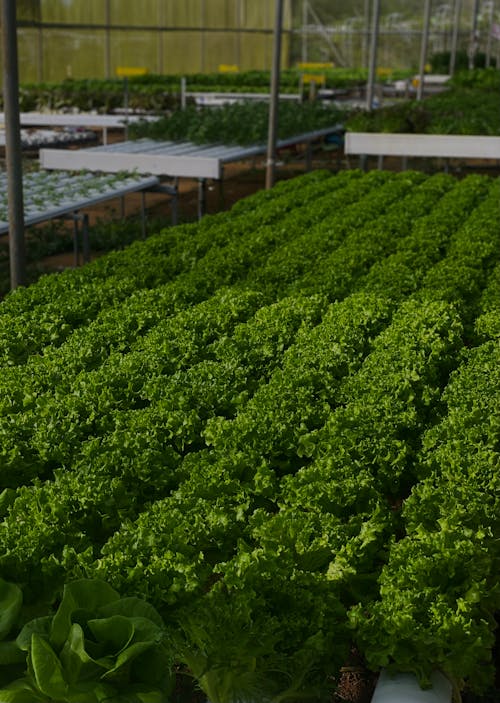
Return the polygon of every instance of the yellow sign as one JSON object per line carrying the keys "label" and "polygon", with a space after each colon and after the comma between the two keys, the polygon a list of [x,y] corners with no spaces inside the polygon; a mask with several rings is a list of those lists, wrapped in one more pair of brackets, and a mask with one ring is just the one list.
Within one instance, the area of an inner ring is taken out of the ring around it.
{"label": "yellow sign", "polygon": [[148,69],[145,67],[134,67],[118,66],[116,69],[116,75],[119,77],[131,77],[140,76],[144,75],[148,73]]}
{"label": "yellow sign", "polygon": [[324,86],[326,82],[326,78],[324,74],[302,74],[301,79],[303,84],[309,84],[314,83],[319,84]]}
{"label": "yellow sign", "polygon": [[314,70],[329,69],[334,67],[334,64],[330,62],[303,62],[296,65],[301,70]]}
{"label": "yellow sign", "polygon": [[239,68],[238,65],[232,64],[219,64],[218,68],[218,72],[223,73],[235,73],[239,72]]}
{"label": "yellow sign", "polygon": [[376,70],[377,76],[381,78],[387,78],[391,76],[393,72],[391,68],[382,67],[378,67]]}

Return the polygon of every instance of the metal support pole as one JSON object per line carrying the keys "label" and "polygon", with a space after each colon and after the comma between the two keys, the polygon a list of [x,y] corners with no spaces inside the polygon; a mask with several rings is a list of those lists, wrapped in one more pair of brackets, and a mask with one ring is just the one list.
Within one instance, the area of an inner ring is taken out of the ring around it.
{"label": "metal support pole", "polygon": [[370,33],[370,0],[365,0],[364,7],[364,27],[362,41],[362,68],[368,68],[369,64],[369,55]]}
{"label": "metal support pole", "polygon": [[206,212],[206,179],[200,178],[198,181],[198,219],[201,219]]}
{"label": "metal support pole", "polygon": [[424,15],[424,23],[421,47],[419,70],[419,78],[417,90],[417,100],[421,100],[423,96],[425,77],[425,67],[427,55],[430,22],[431,6],[432,0],[425,0]]}
{"label": "metal support pole", "polygon": [[374,0],[373,7],[372,22],[370,48],[368,80],[366,94],[366,109],[370,111],[373,106],[373,101],[376,69],[378,41],[380,14],[380,0]]}
{"label": "metal support pole", "polygon": [[82,244],[83,262],[86,263],[90,262],[91,258],[90,253],[89,226],[89,217],[88,213],[84,213],[82,217]]}
{"label": "metal support pole", "polygon": [[2,0],[2,34],[4,98],[6,145],[6,162],[8,185],[8,210],[9,232],[10,270],[11,285],[12,289],[25,284],[26,278],[23,189],[22,154],[21,150],[19,104],[17,46],[16,5],[15,0]]}
{"label": "metal support pole", "polygon": [[71,217],[73,221],[73,236],[74,234],[73,242],[74,264],[75,267],[78,267],[80,263],[79,248],[79,217],[78,212],[74,212]]}
{"label": "metal support pole", "polygon": [[124,78],[124,105],[125,117],[124,122],[125,126],[124,130],[125,134],[125,140],[128,140],[129,118],[129,83],[128,78],[126,75]]}
{"label": "metal support pole", "polygon": [[108,79],[111,77],[111,39],[110,35],[111,31],[111,19],[110,0],[106,0],[105,7],[105,22],[106,26],[105,33],[105,74]]}
{"label": "metal support pole", "polygon": [[474,67],[474,59],[478,49],[478,20],[479,4],[479,0],[474,0],[473,7],[472,22],[470,39],[468,55],[468,67],[471,71]]}
{"label": "metal support pole", "polygon": [[303,63],[306,63],[308,59],[308,49],[307,42],[308,40],[307,35],[308,13],[308,0],[303,0],[302,7],[302,47],[301,58]]}
{"label": "metal support pole", "polygon": [[242,28],[244,27],[243,16],[243,11],[242,4],[241,0],[236,0],[236,34],[235,57],[235,61],[239,71],[241,68],[241,59],[242,55],[241,46],[241,40]]}
{"label": "metal support pole", "polygon": [[222,163],[221,168],[219,182],[219,209],[222,210],[225,208],[225,202],[224,179],[224,166]]}
{"label": "metal support pole", "polygon": [[305,163],[305,167],[307,172],[311,171],[312,169],[312,142],[309,140],[306,144]]}
{"label": "metal support pole", "polygon": [[452,44],[450,54],[450,61],[449,72],[452,77],[455,73],[456,65],[456,59],[458,39],[460,20],[461,10],[461,6],[462,0],[455,0],[455,7],[453,29],[452,40]]}
{"label": "metal support pole", "polygon": [[181,77],[181,109],[185,111],[186,105],[186,79],[185,77]]}
{"label": "metal support pole", "polygon": [[281,42],[281,36],[283,9],[283,0],[276,0],[275,5],[275,21],[273,47],[273,58],[271,75],[270,96],[267,153],[266,178],[266,189],[270,189],[274,185],[275,179],[276,150],[278,119],[279,88],[280,78]]}
{"label": "metal support pole", "polygon": [[171,202],[171,221],[174,226],[178,224],[178,204],[179,182],[179,178],[176,177],[174,180],[174,193]]}
{"label": "metal support pole", "polygon": [[145,191],[141,191],[140,195],[141,197],[141,235],[143,240],[146,239],[146,200]]}
{"label": "metal support pole", "polygon": [[495,8],[495,4],[494,0],[490,0],[488,7],[489,12],[488,27],[488,33],[486,47],[486,52],[485,63],[486,69],[490,67],[491,60],[492,44],[492,37],[494,20]]}
{"label": "metal support pole", "polygon": [[201,0],[201,13],[200,17],[201,21],[200,26],[200,54],[201,68],[200,72],[203,73],[205,72],[206,51],[206,34],[205,29],[207,25],[206,18],[206,0]]}

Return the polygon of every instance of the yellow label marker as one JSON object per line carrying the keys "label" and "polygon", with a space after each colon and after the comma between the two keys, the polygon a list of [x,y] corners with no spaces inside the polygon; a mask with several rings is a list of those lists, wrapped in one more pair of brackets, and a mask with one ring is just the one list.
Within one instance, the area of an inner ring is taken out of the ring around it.
{"label": "yellow label marker", "polygon": [[118,66],[116,69],[116,75],[119,77],[131,77],[140,76],[144,75],[148,73],[148,69],[145,67],[136,67]]}

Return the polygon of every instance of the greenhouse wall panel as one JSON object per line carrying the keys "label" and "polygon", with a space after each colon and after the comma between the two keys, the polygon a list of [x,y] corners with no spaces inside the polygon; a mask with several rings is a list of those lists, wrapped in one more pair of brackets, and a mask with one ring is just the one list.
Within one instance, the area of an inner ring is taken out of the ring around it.
{"label": "greenhouse wall panel", "polygon": [[196,27],[200,27],[202,23],[202,0],[172,0],[164,3],[165,27],[185,27],[189,28]]}
{"label": "greenhouse wall panel", "polygon": [[[142,67],[149,72],[186,74],[219,70],[221,64],[236,66],[241,70],[271,68],[274,16],[274,4],[268,0],[140,0],[23,0],[19,5],[19,30],[20,82],[45,81],[60,81],[66,78],[99,78],[115,76],[117,67]],[[291,2],[284,0],[283,66],[288,66],[291,21]]]}
{"label": "greenhouse wall panel", "polygon": [[237,2],[225,0],[202,0],[202,12],[205,18],[204,27],[218,29],[226,27],[233,27],[237,26],[236,15],[237,17]]}
{"label": "greenhouse wall panel", "polygon": [[206,72],[217,72],[222,64],[231,65],[238,65],[239,62],[236,51],[236,47],[233,35],[223,32],[212,32],[206,33],[204,42],[205,54],[204,64]]}
{"label": "greenhouse wall panel", "polygon": [[43,46],[43,57],[45,80],[59,81],[69,78],[80,78],[102,76],[105,63],[105,48],[106,42],[105,31],[87,30],[72,30],[53,29],[44,31]]}
{"label": "greenhouse wall panel", "polygon": [[272,35],[258,34],[241,34],[241,70],[262,69],[270,69],[272,58]]}
{"label": "greenhouse wall panel", "polygon": [[110,12],[110,25],[145,26],[158,26],[160,18],[160,5],[164,4],[159,0],[142,0],[138,3],[137,0],[109,0]]}
{"label": "greenhouse wall panel", "polygon": [[102,0],[41,0],[41,18],[44,23],[87,24],[100,24],[102,25],[106,23],[106,2]]}
{"label": "greenhouse wall panel", "polygon": [[42,63],[40,59],[41,43],[41,33],[39,29],[27,29],[18,38],[18,64],[20,81],[27,83],[32,82],[38,82],[43,80],[43,76],[41,72],[41,67]]}
{"label": "greenhouse wall panel", "polygon": [[114,30],[111,35],[111,75],[115,77],[118,67],[125,67],[143,68],[150,72],[154,73],[159,71],[158,62],[158,46],[159,38],[157,33],[145,31],[119,30]]}
{"label": "greenhouse wall panel", "polygon": [[200,71],[201,62],[202,38],[200,32],[163,32],[163,70],[165,74],[196,73]]}

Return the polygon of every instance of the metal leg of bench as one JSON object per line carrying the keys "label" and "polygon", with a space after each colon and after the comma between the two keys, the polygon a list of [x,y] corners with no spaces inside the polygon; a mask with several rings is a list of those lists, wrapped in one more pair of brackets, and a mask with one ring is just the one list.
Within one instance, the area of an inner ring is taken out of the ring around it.
{"label": "metal leg of bench", "polygon": [[382,170],[383,168],[384,160],[384,156],[383,154],[379,154],[377,158],[377,166],[378,170]]}
{"label": "metal leg of bench", "polygon": [[87,213],[84,213],[82,219],[82,242],[83,258],[83,262],[86,263],[90,262],[90,252],[89,229],[89,217]]}
{"label": "metal leg of bench", "polygon": [[175,177],[174,182],[175,193],[171,199],[171,219],[174,226],[178,224],[178,189],[179,179]]}
{"label": "metal leg of bench", "polygon": [[202,218],[206,211],[206,179],[202,178],[198,180],[198,219]]}
{"label": "metal leg of bench", "polygon": [[79,248],[79,227],[78,223],[79,219],[77,211],[72,214],[73,224],[73,230],[74,236],[73,240],[74,262],[74,266],[78,267],[80,263]]}
{"label": "metal leg of bench", "polygon": [[222,164],[221,168],[219,182],[219,210],[223,210],[225,205],[224,188],[224,167]]}
{"label": "metal leg of bench", "polygon": [[311,171],[312,167],[312,144],[309,140],[306,145],[306,157],[305,161],[306,169],[307,172]]}
{"label": "metal leg of bench", "polygon": [[142,239],[146,239],[146,200],[145,191],[141,191],[141,233]]}

